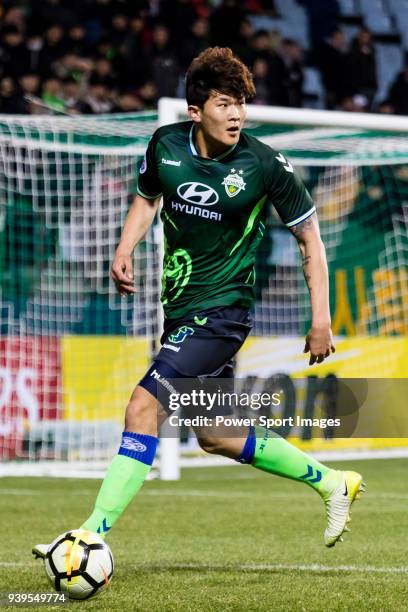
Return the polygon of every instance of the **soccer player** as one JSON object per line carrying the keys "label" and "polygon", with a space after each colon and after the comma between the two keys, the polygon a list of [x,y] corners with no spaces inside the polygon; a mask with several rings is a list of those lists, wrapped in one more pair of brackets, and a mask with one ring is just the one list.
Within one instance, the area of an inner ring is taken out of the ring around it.
{"label": "soccer player", "polygon": [[[165,318],[161,347],[150,368],[134,390],[126,409],[125,428],[118,454],[114,457],[98,494],[93,512],[81,527],[105,536],[141,487],[152,465],[158,441],[158,388],[170,386],[169,380],[200,377],[231,378],[232,360],[251,330],[250,308],[254,298],[254,261],[267,214],[267,203],[271,201],[283,221],[296,238],[301,252],[305,278],[310,294],[313,325],[307,335],[304,351],[310,353],[309,364],[320,363],[335,351],[330,325],[327,264],[314,205],[310,196],[288,160],[281,154],[241,131],[245,120],[246,104],[255,94],[252,78],[246,66],[227,47],[206,49],[193,61],[186,76],[186,96],[190,120],[159,128],[150,141],[140,171],[136,196],[127,216],[110,272],[119,292],[125,296],[135,292],[132,259],[133,250],[148,230],[163,199],[161,214],[165,239],[165,250],[162,295]],[[305,483],[317,491],[325,503],[328,521],[324,536],[325,544],[330,547],[340,540],[350,518],[350,507],[364,485],[360,473],[329,469],[266,428],[239,428],[233,435],[215,435],[211,428],[197,431],[199,443],[206,451],[223,455],[267,472]],[[32,552],[44,557],[46,545],[37,545]]]}

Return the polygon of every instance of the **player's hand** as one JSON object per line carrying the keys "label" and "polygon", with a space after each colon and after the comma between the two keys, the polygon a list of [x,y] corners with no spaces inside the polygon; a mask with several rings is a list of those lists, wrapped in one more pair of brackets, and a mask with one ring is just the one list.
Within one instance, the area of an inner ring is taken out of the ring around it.
{"label": "player's hand", "polygon": [[134,286],[133,266],[131,256],[127,255],[116,254],[113,261],[111,269],[111,276],[116,286],[117,291],[124,297],[129,294],[136,293],[136,290]]}
{"label": "player's hand", "polygon": [[335,352],[335,349],[332,332],[330,326],[316,327],[311,327],[306,337],[304,353],[310,352],[309,366],[315,363],[322,363],[330,354]]}

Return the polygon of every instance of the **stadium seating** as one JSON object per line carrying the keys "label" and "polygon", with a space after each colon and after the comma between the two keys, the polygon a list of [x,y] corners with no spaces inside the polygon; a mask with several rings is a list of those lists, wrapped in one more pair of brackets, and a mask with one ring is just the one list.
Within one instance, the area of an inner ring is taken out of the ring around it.
{"label": "stadium seating", "polygon": [[310,67],[306,67],[304,70],[304,81],[303,86],[304,102],[304,106],[310,108],[325,108],[325,92],[320,72],[316,68]]}
{"label": "stadium seating", "polygon": [[392,2],[390,1],[390,10],[393,17],[396,23],[396,28],[401,37],[402,43],[406,51],[408,51],[408,2],[401,2],[397,3],[396,0]]}
{"label": "stadium seating", "polygon": [[283,37],[295,39],[304,49],[309,49],[310,44],[306,19],[302,11],[295,17],[288,18],[284,17],[275,19],[269,17],[253,15],[248,18],[255,30],[259,30],[278,31]]}
{"label": "stadium seating", "polygon": [[[389,88],[402,67],[404,50],[408,50],[408,0],[339,0],[341,18],[339,24],[346,36],[350,44],[363,24],[380,40],[376,43],[377,63],[378,91],[375,97],[376,104],[386,97]],[[250,20],[255,30],[264,29],[271,31],[278,31],[283,37],[294,38],[306,51],[311,49],[306,10],[295,0],[275,0],[275,5],[280,18],[274,18],[263,15],[251,15]],[[323,108],[325,103],[324,90],[319,72],[315,67],[307,66],[304,72],[304,106],[315,108]],[[401,39],[401,45],[397,42]]]}
{"label": "stadium seating", "polygon": [[339,1],[340,11],[341,15],[346,16],[357,16],[358,14],[357,6],[356,4],[356,0],[337,0]]}
{"label": "stadium seating", "polygon": [[386,98],[389,88],[402,68],[403,64],[403,51],[400,46],[393,44],[389,44],[377,43],[375,46],[376,50],[377,64],[377,75],[379,86],[375,98],[375,102],[379,103]]}
{"label": "stadium seating", "polygon": [[360,0],[361,10],[365,25],[369,29],[375,34],[391,34],[395,32],[393,21],[388,11],[385,10],[382,0]]}
{"label": "stadium seating", "polygon": [[284,18],[291,19],[291,16],[298,11],[301,7],[297,4],[296,0],[275,0],[274,4],[280,15],[282,15]]}
{"label": "stadium seating", "polygon": [[399,16],[408,13],[408,2],[405,1],[407,0],[385,0],[385,3],[388,9],[395,17],[398,21]]}

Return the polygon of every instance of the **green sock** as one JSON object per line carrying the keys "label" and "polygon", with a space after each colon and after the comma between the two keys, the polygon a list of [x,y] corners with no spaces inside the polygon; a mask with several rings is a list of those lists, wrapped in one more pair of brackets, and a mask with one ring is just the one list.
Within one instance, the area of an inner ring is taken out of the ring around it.
{"label": "green sock", "polygon": [[[80,528],[95,532],[104,537],[116,521],[122,514],[130,502],[142,486],[150,470],[157,444],[157,438],[150,436],[124,432],[123,442],[118,455],[114,457],[109,467],[98,494],[92,514],[81,526]],[[149,450],[148,464],[144,462],[146,450]],[[132,450],[132,445],[136,446],[136,451]],[[139,456],[142,460],[135,459]],[[146,449],[146,445],[151,447]],[[138,451],[142,447],[142,452]]]}
{"label": "green sock", "polygon": [[256,438],[256,442],[254,456],[252,462],[252,466],[264,471],[281,476],[306,483],[321,493],[325,493],[328,489],[332,489],[336,486],[338,479],[336,471],[327,467],[303,452],[272,431],[264,428],[256,428],[255,432]]}

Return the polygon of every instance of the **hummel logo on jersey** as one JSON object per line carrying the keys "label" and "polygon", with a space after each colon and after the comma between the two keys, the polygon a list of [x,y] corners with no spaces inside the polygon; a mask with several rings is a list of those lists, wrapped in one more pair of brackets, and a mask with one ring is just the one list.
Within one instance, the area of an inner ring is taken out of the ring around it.
{"label": "hummel logo on jersey", "polygon": [[162,158],[161,162],[164,164],[168,165],[177,166],[181,166],[181,161],[167,160],[169,159]]}
{"label": "hummel logo on jersey", "polygon": [[280,153],[279,155],[275,157],[280,163],[282,163],[284,168],[287,172],[294,173],[294,170],[292,164]]}
{"label": "hummel logo on jersey", "polygon": [[139,452],[144,452],[148,449],[145,445],[138,441],[133,439],[133,438],[125,436],[123,436],[121,447],[125,449],[134,451]]}
{"label": "hummel logo on jersey", "polygon": [[233,168],[228,175],[224,179],[222,183],[224,186],[226,192],[229,197],[233,197],[237,195],[241,190],[245,190],[246,183],[244,181],[241,175],[243,174],[243,170],[239,170],[238,175],[236,170]]}

